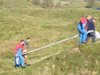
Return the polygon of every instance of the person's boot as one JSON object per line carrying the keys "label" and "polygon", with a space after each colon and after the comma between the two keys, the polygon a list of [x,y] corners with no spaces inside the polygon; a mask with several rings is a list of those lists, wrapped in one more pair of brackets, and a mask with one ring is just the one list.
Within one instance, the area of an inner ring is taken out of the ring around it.
{"label": "person's boot", "polygon": [[15,65],[15,68],[20,68],[20,66],[19,65]]}
{"label": "person's boot", "polygon": [[26,68],[26,66],[22,66],[21,68]]}
{"label": "person's boot", "polygon": [[32,64],[26,63],[25,64],[26,66],[30,66]]}

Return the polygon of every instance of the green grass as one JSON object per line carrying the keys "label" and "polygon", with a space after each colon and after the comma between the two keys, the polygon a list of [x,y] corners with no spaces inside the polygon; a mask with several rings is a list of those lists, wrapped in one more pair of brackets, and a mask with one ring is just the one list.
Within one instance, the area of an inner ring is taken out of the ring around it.
{"label": "green grass", "polygon": [[[86,45],[84,45],[80,47],[80,51],[73,51],[75,50],[73,46],[72,50],[70,47],[68,50],[63,51],[59,54],[54,56],[52,56],[38,63],[31,65],[33,66],[28,67],[25,69],[18,69],[10,68],[6,71],[8,72],[2,73],[1,73],[2,75],[5,74],[11,75],[15,74],[13,75],[17,75],[20,74],[18,75],[24,74],[22,75],[26,74],[25,75],[29,74],[42,75],[47,75],[45,74],[52,75],[68,75],[72,74],[74,75],[78,75],[82,74],[83,75],[87,74],[90,75],[90,74],[95,75],[99,75],[100,71],[99,72],[100,66],[99,67],[100,62],[99,64],[100,59],[99,55],[100,49],[99,51],[100,47],[98,44],[88,44],[88,46]],[[67,49],[67,48],[62,46],[62,49]],[[97,47],[96,50],[93,48]],[[40,56],[42,54],[41,52]],[[36,58],[38,58],[37,56]],[[7,67],[9,67],[8,65]],[[34,60],[33,61],[34,63]]]}
{"label": "green grass", "polygon": [[[42,58],[57,52],[61,51],[61,53],[57,55],[53,56],[50,57],[42,61],[32,65],[31,66],[26,68],[27,69],[16,69],[15,70],[13,61],[14,59],[14,51],[13,53],[16,44],[20,41],[18,40],[24,39],[29,36],[31,37],[31,40],[30,45],[33,49],[61,40],[77,34],[78,34],[76,26],[79,21],[80,17],[84,15],[91,15],[97,17],[98,19],[96,23],[96,29],[100,32],[99,27],[100,29],[100,19],[99,14],[100,16],[100,11],[99,11],[92,9],[86,9],[84,6],[84,4],[79,7],[78,5],[73,3],[73,5],[66,6],[66,8],[46,8],[46,9],[39,7],[41,6],[36,6],[31,3],[31,1],[27,2],[26,0],[25,1],[17,2],[15,2],[19,0],[14,0],[14,4],[11,3],[6,0],[7,2],[6,6],[2,5],[0,5],[0,73],[1,71],[0,75],[29,75],[27,74],[34,75],[87,75],[85,74],[79,74],[83,71],[84,72],[88,72],[88,75],[99,75],[99,71],[100,67],[99,64],[100,59],[99,54],[99,50],[100,48],[98,44],[82,45],[84,46],[80,47],[80,51],[78,51],[76,50],[78,42],[78,39],[76,39],[66,42],[53,46],[43,50],[32,53],[29,56],[29,60],[31,63]],[[97,72],[97,74],[93,74],[93,72]],[[74,50],[75,48],[75,52]]]}

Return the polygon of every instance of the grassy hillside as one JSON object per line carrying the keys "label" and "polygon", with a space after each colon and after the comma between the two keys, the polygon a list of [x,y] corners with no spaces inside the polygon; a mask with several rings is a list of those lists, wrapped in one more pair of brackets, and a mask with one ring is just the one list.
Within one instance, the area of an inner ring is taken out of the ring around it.
{"label": "grassy hillside", "polygon": [[[99,11],[92,9],[86,9],[83,3],[81,6],[76,4],[66,6],[66,8],[42,8],[31,3],[31,0],[1,0],[1,2],[6,1],[4,4],[0,4],[0,75],[28,75],[26,74],[35,75],[85,75],[87,74],[79,74],[82,72],[80,71],[85,71],[89,73],[87,75],[98,75],[100,67],[99,66],[99,50],[100,48],[98,44],[83,45],[80,49],[82,51],[77,50],[78,39],[76,39],[56,45],[52,47],[39,51],[30,54],[29,56],[29,60],[32,64],[33,63],[36,61],[46,57],[49,55],[56,54],[54,53],[61,52],[57,55],[51,56],[51,57],[38,63],[33,64],[25,69],[16,69],[14,68],[13,59],[13,53],[15,46],[19,41],[19,40],[24,39],[29,36],[31,37],[31,40],[30,45],[32,48],[33,49],[49,44],[53,42],[67,38],[74,35],[78,34],[76,26],[79,21],[80,17],[84,15],[90,15],[94,16],[98,18],[96,25],[97,30],[100,32],[100,19],[99,14],[100,16],[100,11]],[[95,65],[98,65],[98,67],[95,67]],[[90,55],[88,58],[88,54]],[[86,66],[83,65],[86,64]],[[93,63],[92,61],[93,59]]]}

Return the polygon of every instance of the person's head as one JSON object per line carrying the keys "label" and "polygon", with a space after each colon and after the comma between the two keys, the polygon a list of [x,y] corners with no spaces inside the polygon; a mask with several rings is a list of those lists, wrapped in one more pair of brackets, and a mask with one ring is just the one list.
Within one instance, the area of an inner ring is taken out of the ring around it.
{"label": "person's head", "polygon": [[92,19],[92,17],[93,16],[89,15],[87,17],[88,20]]}
{"label": "person's head", "polygon": [[95,17],[92,19],[94,23],[96,22],[96,18]]}
{"label": "person's head", "polygon": [[20,44],[24,45],[25,41],[24,43],[24,40],[20,40]]}
{"label": "person's head", "polygon": [[87,23],[87,19],[84,15],[80,20],[80,21],[82,24],[86,24]]}
{"label": "person's head", "polygon": [[30,41],[30,37],[28,37],[26,39],[28,43]]}

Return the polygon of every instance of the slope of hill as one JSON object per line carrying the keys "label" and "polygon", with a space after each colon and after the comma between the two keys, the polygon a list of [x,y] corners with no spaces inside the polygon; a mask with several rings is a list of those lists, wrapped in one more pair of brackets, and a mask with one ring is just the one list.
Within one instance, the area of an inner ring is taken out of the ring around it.
{"label": "slope of hill", "polygon": [[[38,6],[32,4],[31,1],[32,0],[1,0],[2,2],[5,1],[4,4],[0,4],[0,75],[28,75],[26,74],[35,75],[85,75],[87,74],[81,74],[79,73],[83,70],[89,72],[89,74],[87,75],[92,75],[91,73],[93,72],[93,75],[99,75],[97,74],[100,72],[96,71],[100,69],[99,65],[98,66],[96,69],[95,66],[95,65],[99,64],[99,50],[100,49],[98,45],[99,44],[97,44],[82,46],[82,53],[78,50],[77,52],[77,49],[78,39],[76,39],[56,45],[52,47],[33,53],[29,54],[29,60],[32,64],[33,63],[38,60],[39,60],[44,57],[46,57],[53,54],[58,53],[58,55],[51,56],[51,57],[46,59],[43,61],[33,64],[25,69],[16,69],[14,68],[13,59],[13,51],[15,47],[15,45],[20,41],[18,40],[24,39],[29,36],[31,37],[31,40],[30,45],[32,48],[32,49],[40,47],[51,43],[60,40],[67,38],[74,35],[78,34],[76,26],[79,21],[80,17],[84,15],[91,15],[97,17],[98,21],[97,19],[96,27],[99,32],[100,30],[99,31],[100,25],[100,19],[99,14],[100,16],[100,11],[90,9],[86,9],[84,6],[84,4],[78,8],[77,8],[76,4],[74,5],[70,5],[65,8],[47,8],[45,9]],[[91,51],[90,50],[91,48],[93,52],[89,52],[90,54],[94,56],[90,56],[90,58],[89,62],[87,61],[89,58],[85,59],[87,55],[87,50]],[[88,65],[84,66],[85,62]],[[76,50],[74,54],[74,49]],[[92,58],[94,63],[92,63]],[[82,63],[81,65],[79,62],[79,61]],[[21,2],[16,2],[19,1]],[[93,59],[95,58],[96,60]],[[84,51],[83,49],[84,47]],[[97,53],[96,51],[97,49]],[[89,64],[90,62],[90,66]]]}

